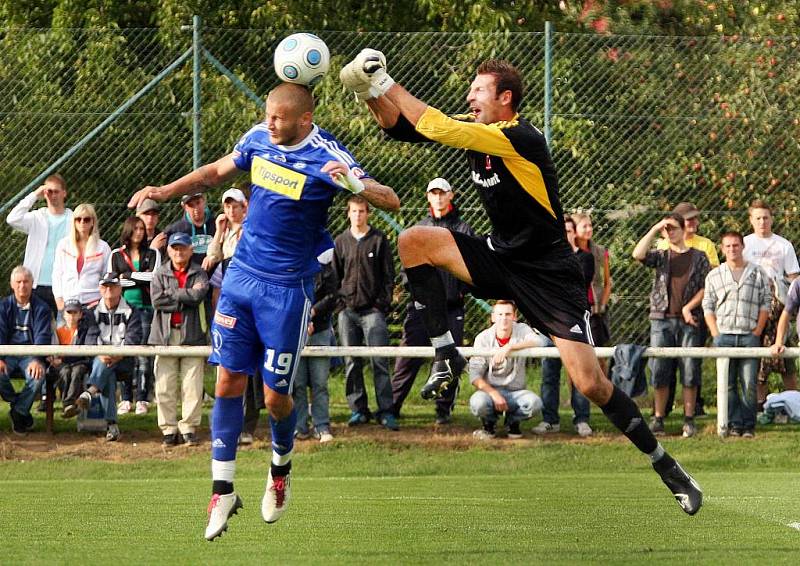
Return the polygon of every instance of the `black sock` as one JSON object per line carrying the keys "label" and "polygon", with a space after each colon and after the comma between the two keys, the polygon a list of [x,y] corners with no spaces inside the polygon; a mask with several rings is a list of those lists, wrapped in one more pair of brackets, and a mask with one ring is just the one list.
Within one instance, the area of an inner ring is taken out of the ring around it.
{"label": "black sock", "polygon": [[213,480],[212,485],[212,494],[226,495],[227,494],[233,493],[233,484],[234,483],[220,480]]}
{"label": "black sock", "polygon": [[618,387],[614,386],[611,398],[601,409],[610,421],[642,452],[649,455],[657,449],[658,443],[655,437],[645,422],[645,420],[636,404],[623,392]]}
{"label": "black sock", "polygon": [[[442,279],[436,268],[427,264],[423,264],[405,269],[409,284],[414,305],[420,313],[429,336],[432,340],[443,336],[449,333],[446,303],[446,293]],[[443,341],[437,344],[435,340],[433,344],[437,351],[437,359],[443,359],[450,356],[440,356],[440,350],[453,354],[454,346],[450,338],[450,345]]]}
{"label": "black sock", "polygon": [[291,460],[287,464],[281,465],[271,464],[271,473],[273,478],[285,476],[289,474],[291,470]]}

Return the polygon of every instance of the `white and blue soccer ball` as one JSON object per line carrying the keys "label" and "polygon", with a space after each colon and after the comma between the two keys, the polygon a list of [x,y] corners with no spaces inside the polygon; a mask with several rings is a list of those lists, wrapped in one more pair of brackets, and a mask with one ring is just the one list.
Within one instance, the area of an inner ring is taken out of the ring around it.
{"label": "white and blue soccer ball", "polygon": [[313,86],[320,81],[327,72],[330,65],[330,54],[327,45],[316,35],[308,33],[297,33],[288,36],[279,43],[274,54],[274,64],[275,72],[282,81],[309,86]]}

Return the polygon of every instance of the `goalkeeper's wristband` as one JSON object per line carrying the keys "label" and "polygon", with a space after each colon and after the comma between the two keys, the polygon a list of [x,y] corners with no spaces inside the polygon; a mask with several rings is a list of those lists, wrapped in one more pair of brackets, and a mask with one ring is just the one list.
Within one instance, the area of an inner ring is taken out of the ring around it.
{"label": "goalkeeper's wristband", "polygon": [[347,175],[338,175],[336,182],[344,189],[354,194],[358,194],[365,190],[365,184],[350,170],[348,170]]}
{"label": "goalkeeper's wristband", "polygon": [[377,71],[371,79],[369,93],[376,98],[385,95],[388,91],[395,83],[394,79],[389,74],[384,71]]}

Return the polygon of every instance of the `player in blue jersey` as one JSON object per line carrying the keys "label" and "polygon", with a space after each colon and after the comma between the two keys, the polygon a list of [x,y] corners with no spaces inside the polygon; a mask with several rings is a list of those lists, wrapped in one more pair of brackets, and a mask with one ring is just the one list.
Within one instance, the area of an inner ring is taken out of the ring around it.
{"label": "player in blue jersey", "polygon": [[326,229],[328,209],[336,193],[343,190],[363,195],[373,206],[394,211],[399,209],[399,199],[391,188],[380,184],[363,171],[353,157],[332,135],[313,124],[314,101],[307,87],[285,83],[270,92],[266,102],[266,120],[250,129],[239,141],[232,152],[213,163],[201,167],[171,183],[158,187],[148,186],[138,191],[128,203],[131,208],[148,198],[160,201],[204,191],[248,170],[253,189],[242,235],[225,277],[212,328],[213,353],[208,362],[218,365],[215,405],[212,414],[212,492],[205,538],[211,541],[227,529],[227,520],[243,506],[233,487],[237,441],[243,425],[243,397],[247,375],[253,375],[260,364],[264,383],[265,401],[269,412],[273,453],[262,505],[262,516],[268,524],[277,521],[287,508],[291,495],[290,476],[295,420],[291,389],[300,353],[304,346],[310,307],[313,300],[313,277],[319,267],[316,257],[333,243]]}

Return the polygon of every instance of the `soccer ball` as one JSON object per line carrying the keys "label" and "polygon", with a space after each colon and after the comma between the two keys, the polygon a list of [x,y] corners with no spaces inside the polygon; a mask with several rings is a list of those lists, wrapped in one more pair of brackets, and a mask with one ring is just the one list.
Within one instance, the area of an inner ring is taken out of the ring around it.
{"label": "soccer ball", "polygon": [[308,33],[296,33],[284,38],[277,47],[274,54],[274,64],[275,72],[282,81],[309,86],[313,86],[322,79],[329,68],[330,62],[330,55],[328,47],[318,36]]}

